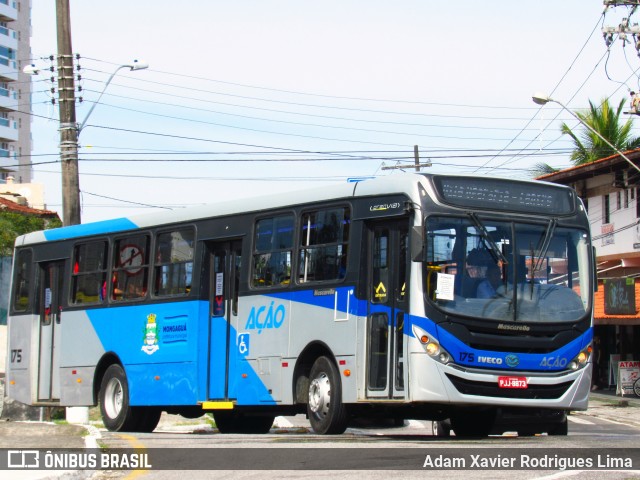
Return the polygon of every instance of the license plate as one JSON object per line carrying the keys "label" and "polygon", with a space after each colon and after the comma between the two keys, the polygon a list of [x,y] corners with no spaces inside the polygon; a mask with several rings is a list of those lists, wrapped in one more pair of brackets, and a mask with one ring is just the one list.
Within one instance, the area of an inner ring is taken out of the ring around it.
{"label": "license plate", "polygon": [[499,388],[523,389],[527,389],[528,387],[527,381],[526,377],[514,377],[508,376],[510,377],[498,377],[498,384]]}

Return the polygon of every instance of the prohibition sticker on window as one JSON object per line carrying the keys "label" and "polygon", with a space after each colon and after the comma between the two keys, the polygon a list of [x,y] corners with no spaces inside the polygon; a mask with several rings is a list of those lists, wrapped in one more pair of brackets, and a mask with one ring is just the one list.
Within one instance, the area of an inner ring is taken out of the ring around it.
{"label": "prohibition sticker on window", "polygon": [[437,273],[437,280],[436,299],[441,300],[454,300],[454,285],[455,275],[442,273]]}

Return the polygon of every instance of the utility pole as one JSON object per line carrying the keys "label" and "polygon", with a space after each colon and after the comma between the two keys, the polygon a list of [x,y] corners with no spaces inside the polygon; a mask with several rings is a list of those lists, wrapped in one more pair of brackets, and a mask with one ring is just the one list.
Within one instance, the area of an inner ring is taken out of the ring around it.
{"label": "utility pole", "polygon": [[416,172],[420,172],[422,167],[429,167],[433,166],[430,160],[424,163],[420,163],[419,146],[414,144],[414,165],[405,165],[399,164],[392,166],[384,166],[380,169],[385,170],[397,170],[399,169],[402,170],[414,168]]}
{"label": "utility pole", "polygon": [[79,185],[78,158],[78,129],[76,121],[73,54],[71,41],[69,0],[56,0],[58,60],[59,117],[60,123],[60,152],[61,158],[62,182],[63,226],[81,224]]}

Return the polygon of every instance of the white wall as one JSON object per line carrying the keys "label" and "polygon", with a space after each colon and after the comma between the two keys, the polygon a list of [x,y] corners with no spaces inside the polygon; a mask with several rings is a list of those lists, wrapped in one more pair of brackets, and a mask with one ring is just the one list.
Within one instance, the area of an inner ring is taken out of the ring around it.
{"label": "white wall", "polygon": [[[596,194],[588,198],[588,215],[591,227],[591,232],[598,257],[609,256],[617,256],[636,252],[640,253],[640,227],[636,213],[636,196],[640,193],[640,189],[633,188],[634,199],[629,188],[626,194],[624,189],[618,189],[611,187],[613,176],[604,175],[591,179],[587,182],[588,190]],[[603,223],[604,194],[609,194],[609,211],[610,217],[608,225]],[[620,196],[620,207],[617,201],[618,191]],[[628,199],[627,205],[625,206],[625,194]]]}
{"label": "white wall", "polygon": [[7,346],[7,325],[0,325],[0,373],[6,373]]}

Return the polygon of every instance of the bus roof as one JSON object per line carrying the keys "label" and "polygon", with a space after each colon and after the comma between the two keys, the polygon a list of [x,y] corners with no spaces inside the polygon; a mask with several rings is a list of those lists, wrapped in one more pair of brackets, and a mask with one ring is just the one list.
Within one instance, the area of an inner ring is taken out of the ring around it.
{"label": "bus roof", "polygon": [[316,188],[250,197],[234,200],[225,200],[205,205],[131,216],[28,233],[16,239],[16,246],[97,235],[196,220],[211,217],[223,216],[248,212],[259,212],[264,210],[358,196],[407,192],[413,190],[425,175],[403,173],[357,182],[342,182]]}
{"label": "bus roof", "polygon": [[[249,212],[258,212],[276,208],[308,204],[335,199],[404,193],[418,199],[418,185],[422,184],[426,191],[433,192],[431,185],[426,179],[433,176],[471,178],[470,176],[402,172],[357,182],[342,182],[316,188],[251,197],[234,200],[224,200],[205,205],[191,207],[88,223],[29,233],[17,238],[15,243],[16,247],[24,245],[77,238],[152,227]],[[501,179],[525,183],[546,184],[562,190],[569,187],[544,182],[525,180]]]}

